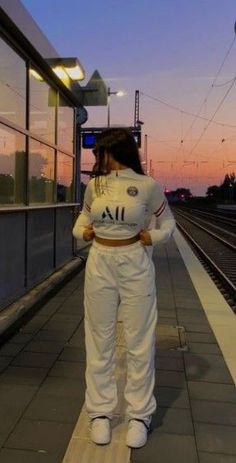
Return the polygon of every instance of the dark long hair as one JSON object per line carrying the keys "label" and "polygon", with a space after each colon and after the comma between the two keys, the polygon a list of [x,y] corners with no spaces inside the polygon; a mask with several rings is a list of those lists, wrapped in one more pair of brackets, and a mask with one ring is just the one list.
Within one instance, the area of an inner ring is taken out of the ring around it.
{"label": "dark long hair", "polygon": [[96,162],[94,168],[95,182],[97,192],[101,191],[101,186],[102,180],[101,176],[105,176],[110,173],[109,161],[108,160],[106,154],[110,154],[114,160],[124,165],[128,168],[133,169],[136,173],[144,175],[140,159],[138,148],[134,138],[130,129],[126,128],[110,128],[105,130],[97,137],[97,141],[93,151],[96,158]]}

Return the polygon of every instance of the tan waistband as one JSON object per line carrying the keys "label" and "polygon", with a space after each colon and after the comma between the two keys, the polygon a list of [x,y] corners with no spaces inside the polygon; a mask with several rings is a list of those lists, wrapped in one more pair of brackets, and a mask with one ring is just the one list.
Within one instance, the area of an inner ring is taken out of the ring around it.
{"label": "tan waistband", "polygon": [[140,240],[139,234],[135,236],[130,238],[124,239],[108,239],[102,238],[95,236],[95,241],[105,246],[110,246],[115,247],[120,246],[124,246],[132,244]]}

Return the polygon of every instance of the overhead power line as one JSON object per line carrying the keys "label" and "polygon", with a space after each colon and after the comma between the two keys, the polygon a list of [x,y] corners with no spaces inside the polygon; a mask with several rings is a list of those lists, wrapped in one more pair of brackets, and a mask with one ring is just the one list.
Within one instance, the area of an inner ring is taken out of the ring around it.
{"label": "overhead power line", "polygon": [[234,24],[234,37],[223,59],[222,63],[221,63],[212,83],[209,87],[206,95],[202,102],[198,111],[194,119],[187,130],[185,134],[184,138],[186,138],[193,127],[197,118],[198,118],[205,104],[206,104],[209,97],[213,89],[216,85],[215,83],[232,49],[236,39],[236,21]]}
{"label": "overhead power line", "polygon": [[[210,119],[190,112],[182,109],[182,108],[176,106],[160,98],[149,95],[143,92],[140,92],[140,94],[144,96],[160,103],[183,114],[184,114],[195,117],[202,120],[208,121],[209,123]],[[235,128],[236,126],[236,125],[228,124],[223,122],[215,121],[211,121],[212,122],[223,127],[228,127]],[[234,82],[236,77],[236,75],[233,80]]]}
{"label": "overhead power line", "polygon": [[235,84],[236,80],[236,76],[222,99],[221,100],[218,105],[212,116],[203,130],[199,137],[197,141],[191,150],[190,149],[189,155],[191,155],[197,146],[208,128],[213,121],[214,118],[217,113],[227,97],[231,90]]}
{"label": "overhead power line", "polygon": [[215,84],[211,86],[218,87],[222,87],[227,85],[231,83],[234,79],[234,78],[231,79],[225,82],[220,84]]}

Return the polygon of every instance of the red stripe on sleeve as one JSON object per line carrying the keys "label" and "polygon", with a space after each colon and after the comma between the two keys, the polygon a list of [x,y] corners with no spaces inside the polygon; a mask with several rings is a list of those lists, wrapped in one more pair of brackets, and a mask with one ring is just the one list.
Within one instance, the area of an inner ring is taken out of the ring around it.
{"label": "red stripe on sleeve", "polygon": [[86,210],[89,212],[91,211],[91,209],[85,201],[84,205]]}
{"label": "red stripe on sleeve", "polygon": [[158,213],[162,208],[165,203],[165,201],[163,201],[163,202],[159,208],[154,212],[155,215],[158,214]]}
{"label": "red stripe on sleeve", "polygon": [[165,203],[164,201],[161,210],[159,207],[159,212],[154,215],[157,217],[158,217],[162,214],[165,209],[166,205],[166,201]]}

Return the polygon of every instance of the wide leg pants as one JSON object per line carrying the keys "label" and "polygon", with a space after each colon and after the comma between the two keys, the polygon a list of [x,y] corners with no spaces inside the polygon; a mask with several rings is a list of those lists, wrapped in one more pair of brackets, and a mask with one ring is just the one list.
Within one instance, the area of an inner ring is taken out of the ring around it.
{"label": "wide leg pants", "polygon": [[86,405],[88,413],[92,419],[103,414],[111,418],[117,405],[117,393],[115,377],[115,341],[118,310],[122,310],[122,317],[127,348],[127,382],[124,393],[127,404],[127,415],[131,418],[146,419],[155,411],[156,401],[153,393],[155,376],[154,365],[157,312],[154,264],[146,248],[139,241],[131,245],[118,247],[107,247],[94,242],[90,250],[86,265],[85,280],[85,335],[87,364],[86,369]]}

